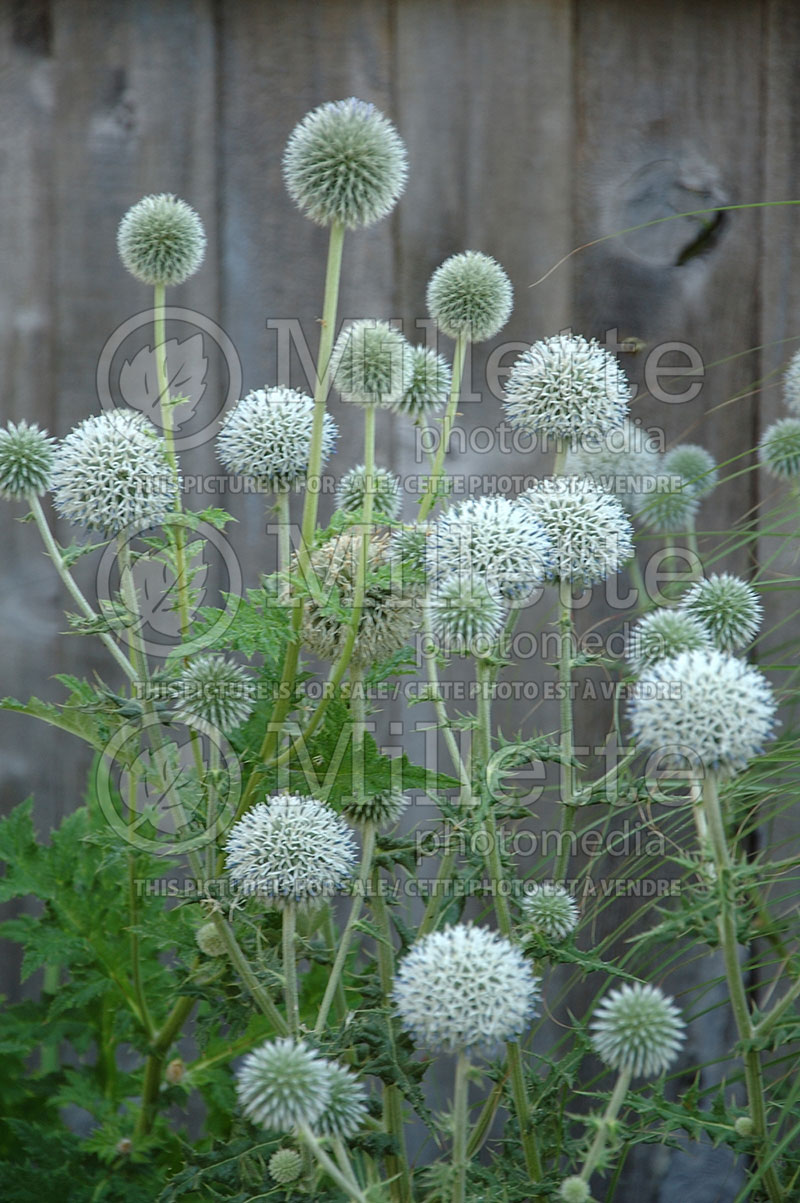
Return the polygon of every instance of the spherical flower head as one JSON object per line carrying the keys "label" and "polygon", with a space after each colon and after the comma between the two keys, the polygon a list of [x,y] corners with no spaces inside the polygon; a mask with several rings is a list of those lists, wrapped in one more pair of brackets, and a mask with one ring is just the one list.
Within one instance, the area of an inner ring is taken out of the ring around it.
{"label": "spherical flower head", "polygon": [[715,574],[691,587],[683,599],[681,610],[698,620],[708,631],[714,644],[722,651],[732,651],[751,643],[758,631],[763,614],[763,608],[755,591],[747,582],[731,574]]}
{"label": "spherical flower head", "polygon": [[734,1129],[737,1135],[744,1138],[748,1138],[753,1135],[754,1128],[754,1124],[752,1119],[748,1114],[737,1117],[734,1123]]}
{"label": "spherical flower head", "polygon": [[265,1044],[247,1055],[238,1071],[236,1087],[239,1103],[245,1116],[269,1131],[292,1132],[299,1124],[310,1125],[317,1122],[328,1104],[330,1096],[330,1077],[328,1063],[302,1042],[289,1038],[280,1038]]}
{"label": "spherical flower head", "polygon": [[555,550],[550,574],[554,579],[592,584],[616,573],[633,556],[633,528],[620,502],[611,494],[587,478],[578,476],[557,476],[538,481],[519,497],[519,504],[530,510],[543,526]]}
{"label": "spherical flower head", "polygon": [[[398,517],[402,506],[402,492],[399,478],[392,472],[382,467],[376,467],[372,475],[371,490],[373,501],[373,517],[377,520],[392,522]],[[336,493],[336,506],[347,513],[354,513],[363,509],[367,485],[367,474],[364,464],[353,468],[342,477]]]}
{"label": "spherical flower head", "polygon": [[389,557],[392,563],[400,565],[406,565],[413,574],[424,574],[427,554],[427,544],[433,529],[432,523],[414,523],[403,526],[393,532],[389,553]]}
{"label": "spherical flower head", "polygon": [[247,719],[253,708],[255,697],[255,682],[247,670],[221,656],[210,654],[203,654],[190,661],[173,684],[171,692],[177,707],[177,716],[180,721],[207,723],[217,731],[228,732],[239,726]]}
{"label": "spherical flower head", "polygon": [[429,282],[426,295],[428,310],[440,330],[453,339],[463,336],[471,342],[481,342],[493,337],[507,322],[512,310],[513,292],[509,278],[499,263],[488,255],[474,251],[467,251],[451,257],[436,269]]}
{"label": "spherical flower head", "polygon": [[305,905],[333,895],[342,889],[352,875],[357,859],[356,849],[350,827],[331,808],[311,797],[281,794],[255,806],[233,825],[226,839],[226,867],[234,887],[242,893],[256,896],[280,908],[289,903]]}
{"label": "spherical flower head", "polygon": [[[216,449],[219,460],[228,471],[257,481],[261,488],[275,492],[284,491],[304,481],[308,470],[311,446],[314,404],[311,398],[290,388],[275,387],[252,392],[238,402],[224,420],[217,437]],[[338,432],[333,418],[326,413],[323,420],[321,465],[327,461],[334,449]]]}
{"label": "spherical flower head", "polygon": [[[410,642],[422,624],[422,613],[419,589],[416,585],[404,585],[389,557],[390,535],[373,535],[369,542],[367,561],[367,582],[362,611],[350,664],[359,669],[386,660]],[[345,532],[315,550],[311,556],[311,566],[319,586],[320,598],[308,597],[304,602],[301,632],[302,641],[309,651],[322,660],[332,661],[338,658],[350,629],[350,615],[354,602],[357,572],[362,542],[360,534]]]}
{"label": "spherical flower head", "polygon": [[226,954],[227,948],[214,923],[209,921],[195,931],[195,939],[198,947],[203,954],[210,957],[219,957]]}
{"label": "spherical flower head", "polygon": [[800,351],[796,351],[789,361],[783,379],[783,394],[785,403],[788,409],[795,414],[800,415]]}
{"label": "spherical flower head", "polygon": [[280,1185],[287,1185],[297,1180],[301,1176],[303,1162],[301,1154],[295,1148],[283,1148],[276,1151],[271,1157],[268,1163],[268,1171],[273,1181]]}
{"label": "spherical flower head", "polygon": [[283,158],[284,178],[289,195],[301,211],[318,225],[329,226],[337,222],[350,229],[375,223],[391,211],[404,190],[407,174],[406,147],[391,122],[372,104],[353,98],[324,104],[306,115],[290,136]]}
{"label": "spherical flower head", "polygon": [[472,574],[454,574],[442,579],[428,597],[432,634],[444,651],[465,655],[487,655],[495,645],[501,631],[505,615],[505,607],[498,591],[479,576]]}
{"label": "spherical flower head", "polygon": [[537,883],[533,888],[528,887],[521,903],[523,922],[529,933],[557,941],[563,940],[576,929],[579,918],[578,907],[572,895],[562,886],[557,883]]}
{"label": "spherical flower head", "polygon": [[643,617],[634,627],[630,635],[626,651],[626,658],[634,674],[638,674],[663,660],[672,659],[682,652],[713,648],[713,643],[706,627],[696,618],[682,610],[665,608],[657,610]]}
{"label": "spherical flower head", "polygon": [[334,1062],[327,1062],[329,1098],[325,1109],[312,1126],[316,1136],[347,1140],[353,1137],[362,1125],[367,1112],[366,1096],[363,1085],[348,1069]]}
{"label": "spherical flower head", "polygon": [[693,529],[700,502],[698,495],[683,477],[661,471],[643,497],[639,512],[642,522],[656,532],[663,534],[671,534]]}
{"label": "spherical flower head", "polygon": [[24,419],[18,423],[10,422],[5,429],[0,430],[0,497],[17,500],[40,495],[47,490],[53,465],[55,441],[35,424],[30,424]]}
{"label": "spherical flower head", "polygon": [[589,1187],[583,1179],[577,1176],[572,1176],[562,1181],[560,1186],[558,1198],[561,1203],[587,1203],[590,1199],[590,1194]]}
{"label": "spherical flower head", "polygon": [[445,359],[432,350],[422,347],[410,347],[408,352],[411,365],[410,381],[402,397],[393,407],[394,411],[404,413],[416,420],[434,415],[446,405],[452,385],[452,369]]}
{"label": "spherical flower head", "polygon": [[426,544],[426,571],[434,587],[447,576],[471,574],[481,577],[488,586],[497,590],[505,598],[527,597],[544,581],[553,563],[553,547],[543,525],[530,508],[502,496],[466,500],[451,507],[437,521]]}
{"label": "spherical flower head", "polygon": [[760,461],[769,474],[779,479],[791,479],[800,474],[800,418],[789,417],[778,421],[771,425],[764,433],[759,444],[758,452]]}
{"label": "spherical flower head", "polygon": [[129,527],[144,530],[161,524],[177,503],[177,490],[168,459],[165,443],[151,423],[141,414],[132,410],[115,409],[87,418],[73,429],[59,445],[55,453],[51,482],[54,504],[59,514],[71,522],[108,535],[116,534]]}
{"label": "spherical flower head", "polygon": [[695,444],[678,444],[666,454],[663,461],[663,472],[681,477],[689,490],[694,492],[700,500],[712,494],[717,484],[719,476],[716,463],[712,455],[702,446]]}
{"label": "spherical flower head", "polygon": [[747,663],[725,653],[713,649],[684,652],[673,658],[656,664],[642,675],[633,691],[629,715],[635,742],[643,749],[660,752],[664,763],[687,764],[729,776],[742,769],[761,751],[775,724],[776,703],[771,687],[761,672]]}
{"label": "spherical flower head", "polygon": [[366,319],[354,322],[343,330],[336,341],[330,360],[330,374],[332,383],[341,395],[343,401],[364,407],[377,406],[391,409],[401,401],[411,381],[412,364],[409,344],[401,332],[384,322]]}
{"label": "spherical flower head", "polygon": [[573,442],[603,434],[621,425],[627,414],[631,393],[631,387],[618,361],[595,340],[587,340],[581,336],[561,334],[534,343],[515,360],[507,382],[504,406],[511,427],[533,434],[541,434]]}
{"label": "spherical flower head", "polygon": [[370,795],[346,799],[343,805],[343,813],[351,822],[361,825],[372,823],[381,828],[392,826],[396,823],[409,804],[409,797],[401,790],[387,789]]}
{"label": "spherical flower head", "polygon": [[600,433],[594,432],[585,435],[570,447],[565,464],[565,475],[587,476],[601,487],[614,494],[629,513],[637,513],[647,492],[653,488],[656,478],[662,471],[660,455],[649,432],[626,418],[621,425]]}
{"label": "spherical flower head", "polygon": [[593,1046],[598,1055],[611,1069],[630,1072],[634,1077],[659,1074],[674,1062],[684,1041],[684,1023],[677,1006],[658,988],[648,984],[632,983],[612,991],[599,1003],[591,1024]]}
{"label": "spherical flower head", "polygon": [[196,212],[185,202],[170,194],[146,196],[126,212],[120,224],[117,236],[117,248],[123,265],[135,278],[148,285],[178,285],[198,271],[205,255],[206,239],[202,224]]}
{"label": "spherical flower head", "polygon": [[450,1052],[463,1049],[490,1049],[499,1042],[516,1039],[525,1029],[535,1013],[538,996],[538,980],[519,948],[502,936],[485,928],[459,925],[430,933],[415,943],[400,963],[394,984],[393,999],[403,1026],[423,1048]]}

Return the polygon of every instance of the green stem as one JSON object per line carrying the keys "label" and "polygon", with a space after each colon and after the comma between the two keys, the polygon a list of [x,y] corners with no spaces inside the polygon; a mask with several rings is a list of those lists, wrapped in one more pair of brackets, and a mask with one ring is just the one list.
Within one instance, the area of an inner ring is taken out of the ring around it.
{"label": "green stem", "polygon": [[575,809],[573,805],[575,790],[573,762],[574,754],[573,705],[572,696],[572,591],[570,581],[559,581],[559,630],[560,634],[559,655],[560,723],[561,731],[560,746],[562,762],[560,768],[560,785],[562,808],[561,841],[554,876],[557,882],[565,879],[568,873],[570,856],[570,841],[575,821]]}
{"label": "green stem", "polygon": [[553,477],[563,475],[570,443],[565,439],[556,439],[555,455],[553,469]]}
{"label": "green stem", "polygon": [[629,1088],[632,1075],[631,1070],[622,1070],[619,1075],[605,1111],[600,1121],[579,1177],[587,1184],[602,1158],[610,1130],[619,1113]]}
{"label": "green stem", "polygon": [[442,423],[441,437],[432,472],[428,480],[426,492],[421,502],[418,521],[423,522],[438,499],[439,486],[443,473],[445,457],[448,449],[452,427],[455,420],[458,402],[460,396],[467,349],[469,341],[465,334],[460,334],[455,341],[451,389],[448,403]]}
{"label": "green stem", "polygon": [[142,1096],[142,1106],[137,1124],[136,1134],[141,1137],[150,1132],[154,1118],[163,1074],[163,1064],[170,1047],[182,1029],[194,1006],[196,998],[182,995],[176,1001],[167,1018],[152,1040],[145,1067],[145,1075]]}
{"label": "green stem", "polygon": [[771,1010],[754,1028],[754,1034],[757,1039],[762,1039],[769,1035],[785,1013],[800,996],[800,978],[794,983],[781,999],[776,1002]]}
{"label": "green stem", "polygon": [[453,1175],[452,1203],[464,1203],[465,1197],[467,1162],[468,1094],[470,1062],[466,1052],[460,1048],[457,1058],[453,1102],[453,1134],[452,1153]]}
{"label": "green stem", "polygon": [[[717,923],[731,1005],[740,1040],[744,1046],[744,1070],[750,1115],[753,1122],[753,1142],[755,1159],[761,1165],[768,1154],[768,1135],[762,1071],[759,1054],[753,1046],[755,1033],[741,970],[736,920],[733,869],[721,809],[716,775],[708,773],[703,782],[703,803],[717,877],[719,908]],[[771,1203],[782,1203],[784,1192],[774,1167],[770,1165],[763,1170],[763,1182]]]}
{"label": "green stem", "polygon": [[282,916],[282,964],[284,980],[285,1003],[290,1034],[297,1036],[299,1029],[299,1016],[296,949],[296,905],[292,902],[287,902],[284,906]]}
{"label": "green stem", "polygon": [[[89,603],[65,565],[63,555],[51,532],[38,497],[31,494],[28,499],[34,519],[43,541],[46,551],[66,589],[85,617],[93,622],[98,619],[98,615]],[[108,633],[100,632],[99,637],[103,645],[107,648],[118,665],[131,681],[135,681],[137,676],[135,668],[130,664],[125,654]]]}
{"label": "green stem", "polygon": [[282,1036],[289,1035],[289,1027],[270,996],[258,980],[240,947],[232,928],[219,912],[214,912],[211,917],[217,931],[225,944],[228,955],[246,987],[261,1011],[270,1021],[278,1034]]}
{"label": "green stem", "polygon": [[376,830],[375,823],[365,823],[363,830],[363,842],[361,863],[355,892],[353,896],[347,922],[339,940],[336,956],[320,1007],[313,1034],[319,1036],[323,1032],[331,1006],[342,981],[342,974],[351,943],[355,927],[362,911],[367,884],[370,878],[376,840]]}
{"label": "green stem", "polygon": [[[328,949],[332,954],[337,947],[338,937],[335,929],[332,906],[329,901],[324,908],[322,924],[323,934]],[[343,1022],[347,1009],[346,997],[341,976],[336,985],[333,1005],[337,1019]]]}
{"label": "green stem", "polygon": [[278,520],[278,571],[284,575],[289,571],[291,556],[290,494],[290,489],[279,489],[276,493],[276,503],[275,508]]}
{"label": "green stem", "polygon": [[518,1043],[509,1041],[506,1045],[508,1064],[511,1078],[512,1096],[517,1117],[527,1172],[533,1184],[540,1183],[543,1172],[535,1133],[532,1128],[530,1108],[522,1058],[522,1051]]}
{"label": "green stem", "polygon": [[305,1144],[321,1167],[336,1184],[356,1203],[369,1203],[366,1196],[357,1184],[351,1169],[350,1175],[345,1175],[327,1154],[307,1124],[300,1122],[298,1126],[298,1130]]}

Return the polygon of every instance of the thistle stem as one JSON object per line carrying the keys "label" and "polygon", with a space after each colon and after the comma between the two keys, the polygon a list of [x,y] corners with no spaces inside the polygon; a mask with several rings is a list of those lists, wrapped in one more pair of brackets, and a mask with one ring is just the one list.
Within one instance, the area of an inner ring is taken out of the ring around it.
{"label": "thistle stem", "polygon": [[570,855],[570,841],[575,821],[574,799],[575,787],[573,763],[574,755],[573,703],[572,698],[572,591],[570,581],[558,581],[559,598],[559,659],[560,723],[561,730],[560,745],[561,754],[560,781],[561,802],[563,807],[559,849],[554,876],[557,882],[564,880],[568,872]]}
{"label": "thistle stem", "polygon": [[276,503],[275,508],[278,520],[278,571],[283,575],[288,574],[291,558],[290,494],[290,490],[287,488],[276,491]]}
{"label": "thistle stem", "polygon": [[229,957],[246,987],[261,1011],[270,1021],[279,1036],[289,1036],[289,1027],[270,996],[258,980],[239,945],[234,932],[230,925],[218,911],[210,917],[224,943]]}
{"label": "thistle stem", "polygon": [[356,1203],[370,1203],[356,1182],[352,1170],[348,1176],[343,1172],[327,1154],[307,1124],[300,1122],[297,1127],[304,1143],[320,1166],[337,1185]]}
{"label": "thistle stem", "polygon": [[619,1113],[630,1085],[632,1074],[630,1070],[624,1070],[619,1073],[615,1086],[603,1115],[600,1121],[579,1177],[587,1184],[602,1158],[611,1128]]}
{"label": "thistle stem", "polygon": [[[703,783],[703,804],[717,876],[719,907],[717,922],[732,1010],[740,1040],[744,1046],[744,1072],[750,1114],[753,1124],[753,1142],[755,1161],[760,1164],[768,1157],[768,1135],[762,1071],[759,1053],[753,1046],[755,1033],[739,960],[733,868],[728,846],[720,802],[716,775],[708,772]],[[781,1203],[785,1196],[774,1165],[764,1165],[763,1182],[771,1203]]]}
{"label": "thistle stem", "polygon": [[287,1020],[290,1034],[296,1036],[299,1031],[299,1016],[296,951],[296,905],[290,901],[285,904],[282,915],[282,962]]}
{"label": "thistle stem", "polygon": [[453,1103],[453,1141],[452,1148],[453,1180],[452,1203],[464,1203],[467,1165],[468,1092],[470,1063],[466,1052],[460,1048],[457,1057]]}
{"label": "thistle stem", "polygon": [[469,341],[466,335],[462,333],[457,338],[455,344],[450,395],[441,428],[441,437],[432,471],[427,483],[427,490],[421,502],[418,521],[424,521],[438,499],[439,486],[443,473],[445,457],[449,446],[450,437],[456,414],[458,402],[460,396],[467,349]]}
{"label": "thistle stem", "polygon": [[363,842],[361,864],[347,922],[339,940],[336,956],[320,1007],[314,1030],[314,1035],[320,1035],[324,1029],[331,1006],[342,979],[342,973],[352,940],[355,926],[360,916],[371,871],[376,839],[376,830],[375,823],[365,823],[363,830]]}

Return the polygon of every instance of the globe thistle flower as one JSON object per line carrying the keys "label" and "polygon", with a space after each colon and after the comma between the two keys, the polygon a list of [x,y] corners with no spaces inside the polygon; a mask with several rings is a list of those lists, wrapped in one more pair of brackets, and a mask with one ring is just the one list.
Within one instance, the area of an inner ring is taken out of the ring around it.
{"label": "globe thistle flower", "polygon": [[186,1075],[186,1066],[184,1062],[181,1058],[173,1058],[167,1065],[164,1071],[165,1081],[171,1085],[178,1085],[183,1081]]}
{"label": "globe thistle flower", "polygon": [[214,923],[209,921],[197,929],[195,933],[195,939],[198,947],[203,954],[210,957],[219,957],[226,954],[227,948]]}
{"label": "globe thistle flower", "polygon": [[529,933],[558,941],[564,940],[578,926],[579,914],[577,905],[571,894],[560,884],[546,882],[537,884],[531,889],[526,890],[521,902],[523,922]]}
{"label": "globe thistle flower", "polygon": [[682,610],[663,608],[655,611],[643,617],[631,631],[626,651],[626,658],[634,674],[638,674],[665,659],[671,659],[683,652],[712,648],[713,644],[708,629],[696,618]]}
{"label": "globe thistle flower", "polygon": [[[389,557],[390,537],[386,535],[372,535],[368,548],[366,593],[351,660],[352,667],[362,668],[387,659],[409,642],[420,628],[422,621],[420,590],[414,585],[406,586],[394,579]],[[311,653],[323,660],[332,661],[338,657],[349,633],[362,540],[360,534],[346,532],[312,552],[310,560],[322,599],[311,597],[305,598],[301,630],[302,641]],[[299,569],[294,568],[293,579],[299,579]]]}
{"label": "globe thistle flower", "polygon": [[699,621],[708,631],[714,644],[722,651],[732,651],[751,643],[758,631],[763,614],[763,608],[754,589],[745,581],[731,574],[716,574],[696,583],[683,598],[681,609]]}
{"label": "globe thistle flower", "polygon": [[744,1138],[748,1138],[753,1135],[754,1125],[752,1118],[748,1115],[742,1115],[737,1117],[734,1123],[734,1129],[737,1135]]}
{"label": "globe thistle flower", "polygon": [[694,493],[700,499],[707,497],[715,490],[719,476],[716,463],[713,457],[704,447],[694,444],[678,444],[666,454],[663,461],[663,469],[665,473],[678,476],[685,482],[685,487]]}
{"label": "globe thistle flower", "polygon": [[789,417],[773,423],[764,433],[759,444],[758,452],[760,461],[769,474],[779,479],[790,479],[800,474],[800,418]]}
{"label": "globe thistle flower", "polygon": [[577,1176],[572,1176],[562,1181],[560,1186],[558,1198],[563,1203],[587,1203],[590,1199],[590,1193],[588,1184],[581,1178]]}
{"label": "globe thistle flower", "polygon": [[117,235],[117,248],[123,265],[135,278],[148,285],[178,285],[198,271],[205,255],[206,239],[202,224],[196,212],[185,202],[170,194],[160,194],[145,197],[127,211],[120,224]]}
{"label": "globe thistle flower", "polygon": [[319,1120],[330,1100],[330,1075],[328,1063],[302,1042],[286,1037],[268,1042],[246,1056],[238,1070],[236,1087],[239,1103],[245,1116],[255,1123],[270,1131],[291,1132],[299,1125],[311,1125]]}
{"label": "globe thistle flower", "polygon": [[416,420],[426,416],[435,414],[444,407],[449,397],[452,384],[452,369],[445,359],[433,351],[424,347],[410,347],[408,352],[411,366],[410,381],[402,397],[393,407],[394,411],[404,413]]}
{"label": "globe thistle flower", "polygon": [[326,805],[311,797],[281,794],[256,805],[235,823],[228,834],[225,846],[227,871],[235,888],[245,894],[253,894],[280,908],[290,901],[302,905],[336,894],[352,875],[357,858],[355,845],[349,825]]}
{"label": "globe thistle flower", "polygon": [[284,178],[289,195],[301,211],[318,225],[329,226],[337,221],[349,229],[373,224],[388,214],[394,207],[405,186],[407,171],[405,146],[392,124],[374,105],[354,98],[324,104],[306,115],[290,135],[283,158]]}
{"label": "globe thistle flower", "polygon": [[35,424],[30,424],[24,419],[17,423],[9,422],[5,429],[0,429],[0,497],[17,500],[40,495],[47,490],[53,465],[55,441]]}
{"label": "globe thistle flower", "polygon": [[617,572],[633,555],[633,528],[622,506],[614,496],[585,477],[571,476],[557,476],[538,481],[519,497],[519,504],[530,510],[544,528],[556,552],[549,573],[555,579],[592,584]]}
{"label": "globe thistle flower", "polygon": [[517,1039],[534,1015],[538,996],[538,980],[519,949],[505,938],[485,928],[459,925],[430,933],[415,943],[400,963],[394,984],[393,999],[403,1026],[426,1049],[448,1051],[476,1048],[489,1049],[498,1042]]}
{"label": "globe thistle flower", "polygon": [[448,509],[435,524],[426,544],[426,571],[435,588],[447,576],[471,574],[479,575],[505,598],[526,596],[543,582],[553,563],[553,547],[543,525],[530,508],[503,497],[485,497],[466,500]]}
{"label": "globe thistle flower", "polygon": [[342,807],[343,813],[351,822],[361,825],[372,823],[380,828],[392,826],[396,823],[409,804],[409,797],[401,790],[387,789],[371,795],[346,799]]}
{"label": "globe thistle flower", "polygon": [[507,382],[504,406],[510,424],[516,429],[575,442],[605,433],[621,425],[627,414],[631,393],[631,387],[618,361],[596,341],[573,335],[557,335],[535,343],[515,361]]}
{"label": "globe thistle flower", "polygon": [[494,336],[507,322],[512,310],[513,290],[507,274],[498,262],[489,256],[475,251],[468,251],[449,257],[433,274],[429,282],[426,295],[428,310],[440,330],[454,340],[463,335],[471,342],[482,342]]}
{"label": "globe thistle flower", "polygon": [[152,424],[139,412],[115,409],[87,418],[76,426],[59,445],[55,453],[51,481],[54,504],[59,514],[71,522],[110,536],[130,526],[143,530],[161,524],[177,503],[177,489],[167,456],[166,445]]}
{"label": "globe thistle flower", "polygon": [[312,1125],[315,1135],[348,1141],[359,1130],[367,1113],[366,1097],[363,1085],[348,1069],[334,1062],[327,1062],[327,1066],[329,1098],[324,1111]]}
{"label": "globe thistle flower", "polygon": [[183,670],[172,686],[171,695],[178,705],[176,717],[183,722],[200,721],[209,724],[218,731],[229,732],[242,724],[252,711],[255,698],[255,683],[246,669],[218,655],[204,654],[192,660]]}
{"label": "globe thistle flower", "polygon": [[638,512],[642,522],[656,532],[668,535],[693,528],[700,501],[699,496],[682,477],[673,474],[661,473],[655,480],[644,496]]}
{"label": "globe thistle flower", "polygon": [[596,1052],[606,1065],[618,1071],[629,1072],[635,1077],[660,1073],[674,1062],[684,1041],[684,1022],[673,1000],[656,987],[636,982],[611,991],[599,1004],[591,1023],[592,1041]]}
{"label": "globe thistle flower", "polygon": [[393,532],[389,553],[389,558],[393,564],[406,564],[412,572],[422,575],[425,571],[427,544],[433,529],[432,523],[414,523],[401,527]]}
{"label": "globe thistle flower", "polygon": [[268,1163],[268,1171],[273,1181],[280,1185],[287,1185],[295,1181],[300,1177],[302,1170],[302,1155],[295,1148],[281,1148],[272,1155]]}
{"label": "globe thistle flower", "polygon": [[634,689],[629,715],[635,741],[641,748],[662,752],[676,762],[683,762],[692,753],[705,770],[730,775],[743,768],[761,751],[775,724],[776,704],[771,687],[761,672],[745,662],[713,649],[683,652],[672,659],[660,662],[643,673]]}
{"label": "globe thistle flower", "polygon": [[783,379],[783,395],[786,406],[791,412],[800,415],[800,351],[797,351],[791,358],[787,366]]}
{"label": "globe thistle flower", "polygon": [[[218,459],[228,471],[256,481],[265,491],[282,492],[304,481],[308,470],[312,435],[314,404],[309,396],[289,388],[276,387],[252,392],[238,402],[224,420],[217,436],[216,446]],[[338,432],[333,418],[326,413],[323,420],[322,445],[322,465],[328,460],[334,449]]]}
{"label": "globe thistle flower", "polygon": [[621,425],[599,434],[595,432],[586,435],[570,447],[565,464],[565,475],[587,476],[596,484],[614,494],[629,513],[636,513],[641,507],[643,498],[653,487],[658,476],[662,471],[660,453],[651,446],[648,432],[626,418]]}
{"label": "globe thistle flower", "polygon": [[[391,522],[397,518],[402,507],[402,492],[399,478],[392,472],[382,467],[376,467],[372,479],[373,511],[375,518]],[[366,469],[363,464],[353,468],[342,477],[336,493],[336,506],[347,513],[355,513],[363,508],[366,492]]]}
{"label": "globe thistle flower", "polygon": [[444,650],[464,655],[486,655],[498,639],[505,616],[505,608],[498,592],[477,575],[453,575],[442,579],[428,597],[432,633]]}
{"label": "globe thistle flower", "polygon": [[391,408],[401,402],[411,382],[412,370],[411,348],[401,332],[384,322],[366,319],[354,322],[343,330],[336,341],[330,360],[330,376],[343,401],[365,407],[376,406]]}

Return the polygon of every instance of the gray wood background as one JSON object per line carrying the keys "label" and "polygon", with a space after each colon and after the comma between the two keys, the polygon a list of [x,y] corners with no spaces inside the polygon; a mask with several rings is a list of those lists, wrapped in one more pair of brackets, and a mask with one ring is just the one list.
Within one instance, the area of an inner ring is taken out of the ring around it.
{"label": "gray wood background", "polygon": [[[173,191],[197,207],[210,238],[203,271],[169,298],[217,320],[239,350],[246,389],[276,382],[277,340],[266,321],[296,317],[315,346],[326,238],[294,211],[281,182],[280,159],[288,133],[306,111],[325,100],[354,95],[373,101],[394,120],[409,148],[409,188],[391,219],[346,239],[341,317],[399,317],[413,335],[430,272],[449,254],[469,247],[491,253],[505,265],[515,286],[515,311],[502,339],[527,342],[565,328],[602,337],[611,329],[645,344],[624,361],[637,383],[652,347],[678,339],[694,345],[708,366],[701,395],[689,405],[668,405],[644,392],[634,411],[673,442],[690,438],[738,468],[764,426],[782,413],[777,371],[796,346],[800,310],[798,209],[768,208],[726,213],[701,245],[702,219],[690,218],[615,238],[572,257],[538,287],[530,286],[562,256],[579,244],[673,213],[719,205],[794,198],[800,164],[800,9],[787,0],[355,0],[128,0],[1,0],[0,5],[0,409],[4,418],[37,420],[59,436],[98,406],[94,375],[101,348],[118,325],[150,301],[117,262],[114,233],[123,212],[146,192]],[[109,672],[106,657],[62,632],[64,595],[19,507],[4,504],[0,521],[0,692],[57,697],[54,672]],[[44,830],[80,801],[88,759],[80,745],[19,716],[3,715],[0,802],[6,810],[33,791]],[[735,1196],[735,1173],[705,1153],[696,1160],[663,1157],[651,1149],[633,1161],[627,1199],[727,1200]],[[775,486],[752,471],[721,486],[701,514],[706,543],[752,507],[780,499]],[[249,585],[273,562],[262,498],[223,499],[239,520],[233,539]],[[378,460],[403,475],[417,472],[413,429],[400,420],[381,416]],[[453,467],[464,474],[529,473],[542,465],[527,453],[468,450]],[[464,402],[465,427],[493,427],[502,415],[484,382],[488,346],[474,352],[472,381],[484,400]],[[793,577],[797,567],[771,538],[751,556],[741,554],[726,565],[743,573],[777,552],[774,569]],[[768,627],[791,634],[797,605],[791,589],[768,594]],[[342,431],[337,471],[360,460],[357,418],[334,405]],[[209,443],[186,456],[186,473],[215,472]],[[425,714],[386,709],[381,719],[417,724]],[[505,729],[523,720],[523,711],[498,707]],[[592,710],[582,717],[590,737],[603,734]],[[12,991],[16,965],[10,956],[2,987]],[[773,837],[797,837],[788,818]],[[93,565],[83,564],[81,578],[91,590]],[[548,671],[529,661],[520,677]],[[535,721],[555,725],[546,707]],[[423,736],[408,736],[418,754]]]}

